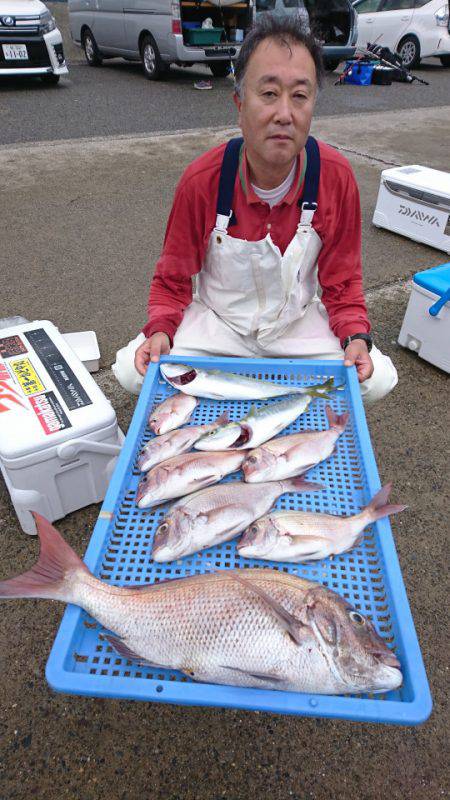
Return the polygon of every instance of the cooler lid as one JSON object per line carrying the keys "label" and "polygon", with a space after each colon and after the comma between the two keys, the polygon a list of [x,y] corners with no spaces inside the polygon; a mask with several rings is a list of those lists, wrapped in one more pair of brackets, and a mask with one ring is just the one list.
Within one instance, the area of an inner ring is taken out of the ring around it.
{"label": "cooler lid", "polygon": [[35,321],[0,330],[0,457],[7,459],[19,458],[54,446],[73,438],[78,438],[114,424],[116,416],[111,404],[103,394],[90,374],[66,342],[56,327],[50,321]]}
{"label": "cooler lid", "polygon": [[440,297],[450,289],[450,262],[428,270],[416,273],[413,279],[415,283]]}
{"label": "cooler lid", "polygon": [[382,178],[391,181],[402,184],[405,186],[434,195],[438,198],[443,198],[450,199],[450,173],[429,168],[418,165],[409,165],[411,166],[398,167],[382,171]]}

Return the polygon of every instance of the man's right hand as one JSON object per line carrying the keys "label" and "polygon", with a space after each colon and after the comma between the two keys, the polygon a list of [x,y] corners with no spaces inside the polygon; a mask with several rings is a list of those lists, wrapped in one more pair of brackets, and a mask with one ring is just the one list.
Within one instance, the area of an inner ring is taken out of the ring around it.
{"label": "man's right hand", "polygon": [[162,332],[157,332],[145,340],[136,350],[134,363],[136,369],[141,375],[145,375],[149,362],[158,362],[161,355],[170,353],[170,341],[168,335]]}

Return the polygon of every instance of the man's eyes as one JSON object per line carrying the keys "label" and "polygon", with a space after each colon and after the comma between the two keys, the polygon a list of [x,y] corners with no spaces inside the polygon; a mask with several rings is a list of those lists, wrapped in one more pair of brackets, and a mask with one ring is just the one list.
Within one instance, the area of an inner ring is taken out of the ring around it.
{"label": "man's eyes", "polygon": [[[292,99],[297,102],[301,102],[308,99],[308,95],[299,92],[292,95]],[[262,96],[267,99],[272,99],[277,97],[279,95],[275,91],[267,90],[262,92]]]}

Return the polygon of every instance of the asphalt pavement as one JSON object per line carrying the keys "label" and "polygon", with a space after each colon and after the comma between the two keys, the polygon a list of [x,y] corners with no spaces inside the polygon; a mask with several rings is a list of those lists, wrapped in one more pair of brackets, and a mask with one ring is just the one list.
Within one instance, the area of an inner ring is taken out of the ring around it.
{"label": "asphalt pavement", "polygon": [[[448,376],[396,344],[414,272],[449,260],[447,254],[371,226],[381,172],[387,165],[417,163],[447,169],[449,107],[444,87],[435,108],[415,104],[399,111],[391,93],[387,111],[370,104],[364,88],[346,96],[347,88],[329,86],[333,97],[369,103],[369,114],[362,108],[321,115],[314,123],[314,133],[337,147],[350,159],[360,187],[363,215],[364,282],[377,345],[392,357],[399,372],[399,385],[389,397],[368,411],[368,422],[382,482],[394,480],[393,502],[407,503],[410,509],[391,521],[397,550],[434,700],[433,714],[425,724],[411,728],[235,711],[54,695],[45,681],[45,665],[64,607],[44,600],[2,602],[0,649],[2,656],[2,713],[0,721],[0,800],[74,800],[222,800],[380,800],[442,800],[450,791],[446,769],[448,659],[446,653],[448,591],[445,570],[445,537],[448,530]],[[182,170],[198,153],[233,134],[231,126],[217,130],[219,105],[230,104],[223,126],[235,125],[229,82],[223,81],[211,92],[191,92],[192,76],[172,79],[154,104],[155,128],[130,128],[111,126],[131,86],[154,91],[133,66],[120,90],[117,80],[111,81],[111,101],[102,105],[102,115],[110,114],[100,137],[90,125],[93,106],[84,115],[88,133],[70,115],[63,126],[54,118],[64,107],[55,105],[33,122],[28,104],[38,98],[75,96],[75,85],[53,89],[9,88],[1,97],[0,130],[6,118],[15,143],[0,148],[2,314],[51,319],[64,331],[94,329],[98,334],[103,360],[96,380],[115,407],[122,430],[127,431],[136,401],[117,386],[109,370],[116,348],[136,334],[144,319],[148,286],[161,245],[175,185]],[[0,578],[24,571],[35,561],[37,542],[21,532],[4,483],[0,479]],[[67,516],[56,525],[78,554],[84,553],[100,510],[96,504]],[[183,127],[185,107],[195,103],[203,110],[202,124],[186,124],[186,132],[156,135],[151,132]],[[81,66],[90,75],[122,75],[113,65],[97,72]],[[129,99],[128,116],[135,126],[138,103]],[[171,107],[177,97],[185,98],[178,115]],[[32,130],[36,142],[23,145]],[[27,122],[23,139],[21,113]],[[401,87],[406,93],[419,87]]]}
{"label": "asphalt pavement", "polygon": [[[27,78],[0,80],[0,144],[150,132],[195,129],[211,125],[226,126],[235,124],[235,109],[229,101],[232,84],[231,78],[212,79],[213,89],[207,92],[194,90],[194,82],[211,76],[205,68],[171,68],[167,81],[151,82],[144,77],[140,65],[114,59],[95,69],[83,64],[74,64],[56,87],[46,87],[37,79]],[[317,116],[338,116],[368,112],[380,112],[396,108],[401,112],[412,108],[435,107],[441,105],[450,81],[450,71],[431,63],[416,73],[430,81],[430,86],[396,83],[389,87],[377,86],[362,88],[347,85],[335,86],[337,73],[328,74],[317,104]],[[357,128],[353,135],[357,141]]]}

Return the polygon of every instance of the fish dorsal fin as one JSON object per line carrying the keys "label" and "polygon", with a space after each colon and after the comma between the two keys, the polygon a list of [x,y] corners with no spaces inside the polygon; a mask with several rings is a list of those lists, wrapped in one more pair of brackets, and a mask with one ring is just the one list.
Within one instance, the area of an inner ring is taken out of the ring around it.
{"label": "fish dorsal fin", "polygon": [[248,590],[256,594],[266,603],[281,625],[295,643],[299,645],[303,644],[302,632],[309,627],[298,618],[293,615],[276,600],[252,581],[251,579],[243,578],[235,573],[232,573],[231,576]]}

